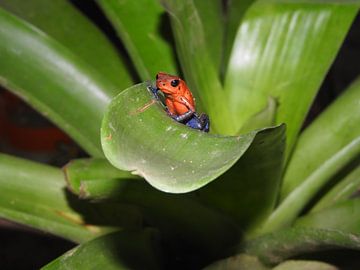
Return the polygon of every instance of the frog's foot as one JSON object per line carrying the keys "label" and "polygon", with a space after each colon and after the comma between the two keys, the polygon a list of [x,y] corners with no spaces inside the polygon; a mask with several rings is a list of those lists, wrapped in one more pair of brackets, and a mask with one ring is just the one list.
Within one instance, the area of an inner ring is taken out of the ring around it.
{"label": "frog's foot", "polygon": [[201,114],[199,117],[195,112],[192,117],[186,123],[186,125],[194,129],[198,129],[205,132],[209,132],[210,126],[210,122],[209,117],[205,114]]}

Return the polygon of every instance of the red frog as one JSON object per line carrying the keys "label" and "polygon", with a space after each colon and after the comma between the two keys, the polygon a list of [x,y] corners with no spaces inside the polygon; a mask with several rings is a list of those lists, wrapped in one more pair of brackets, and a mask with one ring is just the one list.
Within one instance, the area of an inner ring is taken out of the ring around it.
{"label": "red frog", "polygon": [[210,124],[208,116],[205,114],[197,115],[195,107],[195,101],[191,92],[184,80],[176,76],[167,74],[160,71],[156,76],[156,88],[151,89],[157,99],[159,99],[157,91],[161,91],[165,97],[165,103],[167,111],[170,116],[177,121],[187,125],[192,128],[197,129],[208,132]]}

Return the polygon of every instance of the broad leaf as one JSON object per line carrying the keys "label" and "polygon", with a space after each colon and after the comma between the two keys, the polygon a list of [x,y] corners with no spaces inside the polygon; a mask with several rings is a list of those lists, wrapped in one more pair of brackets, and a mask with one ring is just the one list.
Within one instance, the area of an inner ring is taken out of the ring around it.
{"label": "broad leaf", "polygon": [[360,199],[348,199],[350,200],[343,201],[321,210],[306,215],[300,218],[295,222],[294,226],[298,227],[317,228],[329,229],[352,233],[360,234]]}
{"label": "broad leaf", "polygon": [[224,174],[217,179],[198,191],[198,197],[205,203],[216,209],[229,215],[239,223],[246,238],[247,237],[252,237],[257,234],[262,221],[273,211],[277,198],[280,186],[281,177],[285,148],[285,126],[276,127],[262,130],[257,133],[253,141],[247,150],[237,163]]}
{"label": "broad leaf", "polygon": [[276,264],[283,261],[288,258],[303,254],[305,253],[324,250],[346,248],[360,250],[360,236],[341,232],[336,230],[329,230],[309,228],[291,228],[266,235],[250,241],[242,247],[248,254],[258,256],[264,263],[271,264]]}
{"label": "broad leaf", "polygon": [[157,0],[144,0],[140,1],[124,0],[120,1],[116,0],[96,0],[96,1],[108,17],[122,40],[134,64],[139,76],[143,80],[148,80],[154,78],[158,71],[163,71],[172,74],[178,74],[175,55],[172,47],[171,32],[168,21],[163,8]]}
{"label": "broad leaf", "polygon": [[312,174],[336,155],[348,144],[355,139],[360,137],[360,107],[358,102],[360,99],[360,79],[355,82],[338,98],[302,133],[287,168],[284,178],[281,195],[283,200],[291,192],[303,183]]}
{"label": "broad leaf", "polygon": [[[200,0],[193,0],[195,6],[199,16],[201,23],[203,27],[204,35],[209,53],[216,69],[219,70],[223,54],[222,52],[224,39],[225,30],[224,23],[224,13],[222,8],[223,2],[222,0],[210,0],[206,1]],[[216,36],[216,38],[213,37]]]}
{"label": "broad leaf", "polygon": [[77,56],[73,54],[66,48],[33,26],[1,9],[0,10],[0,55],[0,84],[16,93],[63,129],[71,136],[90,154],[94,156],[102,156],[99,137],[99,129],[104,110],[111,98],[107,89],[113,89],[117,87],[104,78]]}
{"label": "broad leaf", "polygon": [[212,128],[216,133],[231,135],[232,124],[230,119],[227,101],[220,81],[218,71],[210,54],[209,45],[207,38],[207,34],[196,6],[192,0],[162,0],[165,7],[171,18],[171,23],[176,42],[175,45],[179,56],[179,60],[187,82],[197,98],[201,110],[204,109],[209,115],[212,122]]}
{"label": "broad leaf", "polygon": [[339,172],[342,168],[356,157],[360,155],[360,137],[358,137],[342,148],[333,156],[318,168],[310,175],[295,189],[284,199],[269,217],[263,225],[262,232],[268,232],[279,229],[283,227],[291,224],[304,208],[322,187],[331,180],[331,178]]}
{"label": "broad leaf", "polygon": [[138,180],[142,178],[128,172],[119,170],[114,167],[105,159],[78,159],[70,162],[63,168],[68,186],[73,193],[77,194],[82,199],[95,199],[116,198],[121,199],[119,195],[128,183],[128,181],[123,181],[126,180],[136,179]]}
{"label": "broad leaf", "polygon": [[345,36],[358,9],[358,4],[348,5],[310,3],[302,3],[302,1],[279,1],[258,1],[249,8],[241,23],[237,33],[228,66],[225,81],[225,89],[232,118],[234,132],[238,131],[245,122],[254,114],[264,108],[269,97],[276,99],[279,105],[276,116],[276,123],[287,123],[287,152],[291,151],[304,119],[314,97]]}
{"label": "broad leaf", "polygon": [[237,1],[231,0],[233,1],[226,1],[226,14],[225,18],[226,22],[225,24],[226,28],[224,42],[223,62],[222,65],[223,70],[223,74],[225,74],[229,59],[236,35],[237,31],[242,20],[247,10],[256,0],[245,0]]}
{"label": "broad leaf", "polygon": [[150,230],[142,231],[121,231],[97,238],[91,241],[85,243],[74,248],[42,268],[44,270],[48,270],[87,269],[104,269],[108,270],[131,269],[162,269],[159,252],[160,248],[157,237],[154,231]]}
{"label": "broad leaf", "polygon": [[101,132],[101,137],[104,154],[113,165],[119,169],[131,171],[145,178],[150,184],[159,189],[167,192],[176,193],[188,192],[200,188],[213,180],[232,166],[242,155],[254,139],[256,132],[234,137],[219,136],[192,129],[171,119],[160,104],[155,99],[144,83],[132,87],[124,91],[113,99],[104,117]]}
{"label": "broad leaf", "polygon": [[[109,231],[108,229],[87,223],[86,218],[81,215],[86,213],[86,205],[72,201],[65,191],[65,184],[62,172],[56,168],[17,158],[2,154],[0,156],[0,217],[33,227],[77,242],[82,242],[90,239]],[[134,220],[130,212],[127,212],[127,224],[132,223]],[[97,212],[97,216],[102,216],[97,206],[92,206],[92,211]],[[76,211],[70,206],[78,207],[80,211]],[[85,216],[89,217],[89,211]],[[121,219],[119,216],[119,223]]]}
{"label": "broad leaf", "polygon": [[114,47],[106,38],[102,32],[96,27],[80,12],[67,0],[54,0],[50,1],[36,0],[29,0],[25,1],[19,0],[0,0],[0,6],[19,16],[37,27],[66,47],[89,64],[101,74],[115,84],[116,87],[104,89],[111,97],[131,85],[132,81],[128,70],[120,54],[116,51]]}
{"label": "broad leaf", "polygon": [[157,228],[162,232],[164,241],[170,245],[169,252],[174,252],[178,257],[179,247],[184,245],[185,241],[187,252],[197,252],[197,260],[202,260],[200,255],[207,254],[205,257],[214,256],[219,256],[219,252],[235,244],[239,236],[238,227],[231,221],[227,218],[211,209],[207,208],[196,200],[195,194],[168,194],[157,190],[152,187],[144,180],[136,180],[137,176],[128,177],[125,175],[130,173],[120,171],[116,169],[105,160],[93,159],[87,159],[83,160],[76,160],[65,167],[65,171],[67,175],[67,181],[69,189],[81,198],[94,199],[105,199],[107,203],[110,201],[138,206],[143,215],[146,223]]}
{"label": "broad leaf", "polygon": [[311,210],[311,212],[315,212],[319,210],[323,209],[335,204],[340,201],[343,201],[348,199],[359,191],[360,183],[360,166],[355,169],[329,191],[326,195],[321,198]]}
{"label": "broad leaf", "polygon": [[257,129],[268,126],[273,126],[275,123],[275,118],[277,107],[276,100],[272,99],[274,98],[269,98],[266,107],[262,110],[250,117],[244,124],[241,128],[239,132],[238,131],[239,134],[248,132]]}

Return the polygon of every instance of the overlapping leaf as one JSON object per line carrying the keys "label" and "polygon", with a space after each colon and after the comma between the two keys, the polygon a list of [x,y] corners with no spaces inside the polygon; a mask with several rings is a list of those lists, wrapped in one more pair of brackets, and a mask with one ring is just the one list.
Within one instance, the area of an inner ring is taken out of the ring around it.
{"label": "overlapping leaf", "polygon": [[[284,177],[281,195],[283,199],[290,193],[299,186],[312,174],[321,166],[326,163],[335,155],[343,149],[346,145],[360,137],[360,107],[358,103],[360,99],[360,80],[357,80],[338,98],[301,134],[299,141],[294,151],[292,158],[289,163]],[[356,153],[353,158],[357,157]]]}
{"label": "overlapping leaf", "polygon": [[344,201],[350,198],[354,195],[356,195],[359,189],[360,185],[360,166],[357,167],[343,179],[328,192],[319,200],[311,210],[311,212],[315,212],[342,201]]}
{"label": "overlapping leaf", "polygon": [[68,186],[69,189],[83,199],[105,199],[114,198],[121,199],[120,197],[121,190],[128,184],[127,180],[139,180],[141,178],[126,171],[119,170],[114,167],[105,159],[78,159],[70,162],[63,168]]}
{"label": "overlapping leaf", "polygon": [[199,14],[197,7],[192,0],[162,0],[164,5],[171,18],[171,23],[176,43],[176,49],[179,56],[179,60],[187,82],[197,98],[197,102],[199,106],[199,110],[205,110],[211,118],[213,130],[221,134],[231,135],[232,124],[230,120],[227,100],[221,85],[216,60],[212,59],[209,48],[213,46],[209,44],[210,41],[206,38],[209,36]]}
{"label": "overlapping leaf", "polygon": [[120,1],[114,0],[97,0],[97,2],[104,11],[112,23],[125,46],[141,79],[145,81],[155,77],[158,71],[163,71],[172,74],[178,74],[175,54],[172,45],[172,37],[170,28],[164,10],[158,1],[150,0],[137,1],[127,0]]}
{"label": "overlapping leaf", "polygon": [[123,57],[107,39],[103,33],[67,0],[54,0],[50,1],[36,0],[29,0],[25,1],[19,0],[0,0],[0,6],[11,12],[37,27],[49,35],[93,67],[96,71],[115,84],[116,87],[104,89],[106,93],[111,96],[115,95],[132,84],[129,70],[125,65]]}
{"label": "overlapping leaf", "polygon": [[255,131],[241,136],[228,137],[210,134],[189,128],[175,121],[168,116],[159,103],[155,100],[145,84],[139,84],[123,92],[113,99],[104,118],[101,132],[103,149],[106,157],[115,167],[124,170],[129,170],[144,177],[150,184],[163,191],[175,193],[188,192],[199,188],[215,179],[233,165],[243,154],[250,145],[258,132]]}
{"label": "overlapping leaf", "polygon": [[99,128],[103,113],[111,98],[107,89],[116,89],[116,85],[108,81],[82,60],[56,41],[31,25],[0,8],[0,84],[16,93],[68,133],[90,154],[96,156],[102,156],[99,137]]}
{"label": "overlapping leaf", "polygon": [[351,161],[360,154],[360,136],[346,145],[333,156],[318,168],[310,175],[295,189],[284,199],[269,217],[263,225],[262,232],[269,232],[291,224],[304,208],[322,187],[331,180],[332,177],[336,174]]}
{"label": "overlapping leaf", "polygon": [[142,231],[121,231],[104,236],[85,243],[74,248],[42,268],[44,270],[91,269],[105,269],[109,270],[130,269],[162,269],[161,265],[158,240],[154,231],[150,230]]}
{"label": "overlapping leaf", "polygon": [[225,91],[229,98],[229,103],[233,124],[233,132],[237,132],[250,117],[265,107],[267,100],[271,97],[277,100],[278,106],[276,117],[276,123],[287,123],[287,151],[291,150],[306,114],[317,91],[343,40],[358,9],[358,5],[339,5],[328,3],[319,4],[305,3],[301,1],[258,1],[250,7],[243,19],[237,33],[230,58],[225,79]]}
{"label": "overlapping leaf", "polygon": [[296,221],[294,225],[295,227],[310,228],[316,228],[329,229],[352,233],[360,235],[360,199],[350,199],[343,201],[339,202],[331,206],[306,215],[300,218]]}
{"label": "overlapping leaf", "polygon": [[109,161],[117,168],[125,170],[130,170],[142,176],[151,184],[164,191],[177,193],[190,191],[199,188],[217,177],[233,164],[249,146],[255,134],[253,133],[237,137],[226,137],[208,134],[200,131],[194,130],[172,120],[155,100],[145,84],[141,84],[130,88],[115,98],[110,105],[104,119],[101,132],[104,152]]}
{"label": "overlapping leaf", "polygon": [[285,125],[262,130],[258,132],[248,149],[235,165],[224,174],[217,179],[198,191],[198,196],[203,202],[220,211],[225,213],[235,219],[241,227],[245,237],[252,237],[258,233],[261,223],[274,209],[278,194],[281,178],[285,148]]}
{"label": "overlapping leaf", "polygon": [[196,196],[190,193],[186,194],[168,194],[155,189],[142,179],[135,175],[129,176],[130,172],[119,171],[105,160],[93,159],[80,159],[72,162],[65,167],[68,186],[71,191],[81,198],[85,198],[91,200],[103,199],[105,203],[109,201],[134,205],[139,208],[144,217],[145,223],[157,228],[161,231],[163,240],[170,245],[171,252],[177,256],[179,246],[182,246],[184,241],[187,243],[186,248],[188,252],[198,252],[197,260],[202,261],[200,254],[207,254],[207,256],[216,256],[225,249],[235,244],[239,236],[238,226],[225,216],[206,206],[196,200]]}
{"label": "overlapping leaf", "polygon": [[[19,223],[23,223],[33,227],[71,240],[77,242],[82,242],[100,235],[108,231],[102,227],[88,224],[80,214],[72,209],[65,192],[65,182],[61,171],[56,168],[12,157],[1,153],[0,158],[0,217],[14,221]],[[133,218],[129,215],[129,221]]]}
{"label": "overlapping leaf", "polygon": [[334,249],[345,248],[360,250],[360,236],[335,230],[331,230],[308,228],[291,228],[268,234],[250,241],[242,247],[248,254],[257,256],[264,262],[268,264],[275,264],[283,261],[288,258],[303,254],[309,252],[309,250],[313,251],[318,251]]}

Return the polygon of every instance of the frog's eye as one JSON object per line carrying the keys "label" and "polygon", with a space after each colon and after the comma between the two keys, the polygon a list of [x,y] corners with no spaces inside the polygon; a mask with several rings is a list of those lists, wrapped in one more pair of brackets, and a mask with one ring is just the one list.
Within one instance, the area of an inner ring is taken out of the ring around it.
{"label": "frog's eye", "polygon": [[178,86],[180,82],[180,80],[176,79],[171,81],[171,86],[174,87]]}

